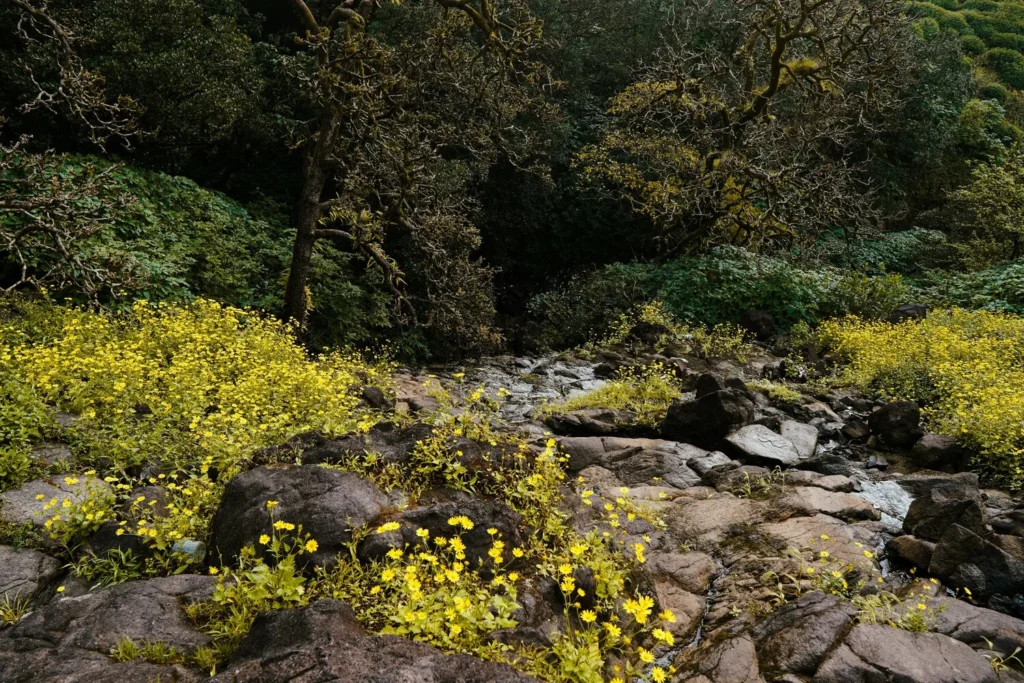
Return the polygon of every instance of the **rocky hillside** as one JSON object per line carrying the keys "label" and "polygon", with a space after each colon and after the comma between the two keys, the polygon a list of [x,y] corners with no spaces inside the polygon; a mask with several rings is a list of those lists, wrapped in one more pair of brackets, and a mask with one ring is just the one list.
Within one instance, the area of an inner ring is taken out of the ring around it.
{"label": "rocky hillside", "polygon": [[[832,361],[797,358],[789,349],[702,343],[683,338],[666,348],[663,331],[640,326],[618,341],[560,356],[492,358],[465,369],[395,370],[389,381],[347,388],[361,422],[335,431],[325,426],[247,452],[231,466],[202,461],[200,477],[158,459],[119,468],[112,432],[91,431],[89,415],[60,414],[60,424],[31,446],[36,477],[2,493],[0,680],[7,681],[313,681],[507,682],[535,680],[749,683],[765,681],[966,683],[1024,679],[1018,654],[1024,642],[1024,521],[1019,496],[981,486],[960,443],[926,431],[916,403],[884,402],[814,380]],[[197,521],[192,536],[165,537],[167,525],[184,515]],[[135,404],[123,424],[145,426],[155,406]]]}

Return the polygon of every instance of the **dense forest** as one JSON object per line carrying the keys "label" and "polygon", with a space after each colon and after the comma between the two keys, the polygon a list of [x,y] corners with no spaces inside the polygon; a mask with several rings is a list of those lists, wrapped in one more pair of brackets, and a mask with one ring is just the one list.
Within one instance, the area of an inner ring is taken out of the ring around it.
{"label": "dense forest", "polygon": [[382,683],[995,683],[1024,677],[1024,0],[246,0],[0,0],[0,681],[15,683],[364,681]]}
{"label": "dense forest", "polygon": [[710,324],[736,320],[748,308],[770,311],[780,326],[912,300],[1017,311],[1023,305],[1018,177],[1024,165],[1016,144],[1024,119],[1024,14],[1015,3],[864,3],[842,0],[780,7],[768,2],[671,0],[349,3],[295,9],[290,2],[7,2],[0,6],[0,112],[4,116],[0,284],[6,290],[46,289],[51,296],[118,309],[138,298],[181,301],[207,296],[298,321],[313,347],[389,345],[401,358],[441,360],[501,349],[570,346],[644,300],[661,296],[676,315]]}

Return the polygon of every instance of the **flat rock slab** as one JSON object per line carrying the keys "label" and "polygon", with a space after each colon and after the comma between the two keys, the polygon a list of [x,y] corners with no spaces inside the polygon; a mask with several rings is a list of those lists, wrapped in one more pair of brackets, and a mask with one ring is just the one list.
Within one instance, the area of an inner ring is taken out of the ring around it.
{"label": "flat rock slab", "polygon": [[711,645],[705,649],[685,650],[676,662],[676,667],[683,672],[681,680],[687,683],[764,683],[765,679],[760,675],[754,643],[749,636],[740,636]]}
{"label": "flat rock slab", "polygon": [[697,500],[678,499],[676,506],[664,516],[670,533],[681,542],[721,543],[729,534],[730,528],[737,525],[754,523],[766,520],[767,508],[764,504],[747,499],[721,496],[716,498]]}
{"label": "flat rock slab", "polygon": [[801,459],[813,457],[817,447],[819,434],[817,428],[812,425],[792,420],[785,420],[780,425],[780,434],[792,443]]}
{"label": "flat rock slab", "polygon": [[838,597],[818,592],[811,592],[780,608],[753,630],[761,671],[770,674],[794,673],[812,676],[824,657],[844,634],[857,615],[857,611],[850,602],[841,601]]}
{"label": "flat rock slab", "polygon": [[818,670],[813,679],[814,683],[997,683],[996,676],[987,660],[965,644],[944,635],[933,633],[916,633],[883,626],[863,624],[854,627],[843,643],[831,653]]}
{"label": "flat rock slab", "polygon": [[787,439],[764,426],[755,424],[746,426],[727,436],[725,440],[736,450],[740,458],[752,460],[757,462],[787,467],[798,464],[801,458],[795,446]]}
{"label": "flat rock slab", "polygon": [[0,601],[7,600],[12,602],[16,599],[31,600],[60,574],[61,563],[54,558],[37,551],[29,549],[15,550],[8,546],[0,546]]}
{"label": "flat rock slab", "polygon": [[[855,491],[858,487],[858,483],[849,477],[842,475],[828,475],[812,480],[808,485],[824,489],[828,491],[847,493]],[[790,479],[787,473],[787,481]]]}
{"label": "flat rock slab", "polygon": [[52,509],[47,511],[44,506],[53,499],[62,502],[66,499],[76,506],[86,500],[91,493],[95,495],[111,495],[111,490],[108,484],[97,478],[78,475],[68,475],[64,477],[55,477],[51,480],[42,479],[30,481],[19,488],[0,494],[0,520],[18,525],[30,523],[42,527],[48,517],[57,513]]}
{"label": "flat rock slab", "polygon": [[829,491],[815,486],[806,486],[787,490],[779,500],[780,504],[784,504],[810,514],[823,513],[847,521],[870,520],[881,520],[881,513],[872,504],[863,499],[852,494]]}
{"label": "flat rock slab", "polygon": [[881,528],[877,522],[860,522],[853,524],[848,524],[827,515],[820,514],[810,517],[794,517],[781,522],[764,523],[757,526],[757,531],[774,539],[774,546],[780,549],[792,548],[796,550],[811,549],[815,551],[827,550],[833,558],[841,562],[849,562],[860,568],[871,566],[878,568],[875,557],[868,558],[864,552],[874,552],[881,539]]}
{"label": "flat rock slab", "polygon": [[208,576],[180,575],[143,581],[135,581],[91,592],[79,597],[59,599],[28,615],[11,627],[0,633],[0,680],[7,682],[34,681],[144,681],[161,677],[166,680],[193,680],[193,676],[175,667],[131,667],[113,662],[107,655],[126,636],[134,641],[164,642],[183,653],[190,653],[198,647],[210,644],[210,638],[199,632],[186,616],[182,607],[182,602],[209,598],[217,579]]}

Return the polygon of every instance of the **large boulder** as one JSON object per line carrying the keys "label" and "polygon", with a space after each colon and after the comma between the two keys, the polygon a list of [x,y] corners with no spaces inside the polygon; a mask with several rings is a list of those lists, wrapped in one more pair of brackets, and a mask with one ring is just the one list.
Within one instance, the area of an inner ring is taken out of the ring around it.
{"label": "large boulder", "polygon": [[936,543],[917,538],[911,535],[903,535],[891,539],[886,546],[888,555],[903,561],[926,572],[930,566]]}
{"label": "large boulder", "polygon": [[1024,591],[1024,561],[1014,557],[994,544],[960,525],[953,524],[934,549],[929,567],[930,574],[955,587],[969,589],[976,598],[984,599],[995,595],[1010,596]]}
{"label": "large boulder", "polygon": [[715,447],[721,439],[734,429],[753,422],[755,415],[755,407],[749,397],[743,392],[733,389],[725,389],[710,393],[698,399],[687,401],[675,401],[669,408],[661,427],[662,434],[668,439],[697,445],[703,447]]}
{"label": "large boulder", "polygon": [[885,405],[872,413],[869,417],[868,423],[872,433],[877,436],[884,445],[895,448],[910,448],[925,434],[920,424],[920,410],[916,403],[909,401],[897,401]]}
{"label": "large boulder", "polygon": [[54,558],[37,551],[29,549],[16,550],[8,546],[0,546],[0,583],[0,602],[7,601],[12,603],[17,600],[30,601],[57,578],[61,569],[61,563]]}
{"label": "large boulder", "polygon": [[917,320],[926,318],[927,314],[927,309],[926,305],[917,303],[909,303],[898,306],[887,318],[887,321],[891,323],[900,323],[909,320]]}
{"label": "large boulder", "polygon": [[[232,565],[244,546],[256,543],[261,534],[271,534],[274,520],[300,525],[318,544],[318,551],[311,556],[312,563],[320,565],[329,564],[351,538],[351,529],[361,526],[376,518],[388,504],[388,498],[370,482],[354,474],[312,465],[292,467],[260,467],[238,475],[227,483],[223,497],[212,524],[211,545],[214,558]],[[269,500],[278,501],[272,517],[266,505]]]}
{"label": "large boulder", "polygon": [[11,683],[88,681],[97,682],[172,680],[191,681],[199,678],[179,666],[158,666],[140,662],[117,663],[108,657],[111,650],[126,638],[136,642],[161,642],[186,655],[210,643],[209,637],[199,632],[185,615],[182,605],[191,601],[205,599],[212,595],[216,578],[196,575],[179,575],[143,581],[135,581],[87,593],[79,597],[59,599],[28,615],[8,629],[0,632],[0,680]]}
{"label": "large boulder", "polygon": [[786,467],[798,464],[802,458],[793,443],[763,425],[755,424],[744,426],[724,439],[735,456],[741,460],[765,464],[769,466],[779,466]]}
{"label": "large boulder", "polygon": [[858,496],[849,493],[835,492],[812,486],[798,487],[786,491],[779,500],[779,504],[787,506],[807,515],[826,514],[847,521],[870,520],[881,520],[881,513],[871,503]]}
{"label": "large boulder", "polygon": [[857,610],[848,602],[841,601],[838,597],[818,592],[814,592],[803,595],[795,601],[784,606],[755,628],[752,634],[755,640],[761,671],[767,674],[793,673],[813,676],[819,664],[835,643],[843,637],[856,616]]}
{"label": "large boulder", "polygon": [[817,448],[819,433],[815,426],[792,420],[786,420],[780,423],[780,434],[793,445],[801,459],[813,458]]}
{"label": "large boulder", "polygon": [[383,422],[374,426],[365,434],[354,434],[335,439],[329,438],[320,432],[309,432],[298,435],[283,444],[263,449],[254,454],[253,459],[257,464],[293,462],[299,455],[304,464],[340,464],[354,457],[361,457],[368,453],[374,453],[387,463],[402,464],[408,462],[413,450],[418,442],[430,437],[433,428],[420,422],[400,429],[390,422]]}
{"label": "large boulder", "polygon": [[951,526],[956,524],[976,534],[985,534],[985,512],[979,499],[958,489],[932,488],[925,495],[915,498],[905,516],[903,527],[904,532],[926,540],[936,542],[940,541]]}
{"label": "large boulder", "polygon": [[674,665],[683,673],[681,680],[687,683],[764,683],[765,679],[760,675],[754,643],[748,634],[710,644],[705,648],[684,650]]}
{"label": "large boulder", "polygon": [[569,437],[560,440],[561,449],[569,456],[568,470],[576,472],[596,465],[614,472],[621,482],[629,486],[659,483],[682,489],[699,483],[699,475],[687,466],[690,461],[708,456],[708,452],[692,445],[655,439],[604,437]]}
{"label": "large boulder", "polygon": [[944,635],[932,633],[917,633],[879,625],[861,624],[854,627],[841,645],[831,652],[813,677],[814,683],[996,683],[997,679],[988,661],[965,644]]}
{"label": "large boulder", "polygon": [[775,330],[775,320],[773,316],[766,311],[760,310],[749,310],[742,313],[739,320],[739,325],[751,334],[759,341],[764,342],[771,338]]}
{"label": "large boulder", "polygon": [[600,408],[576,410],[568,413],[556,413],[545,418],[544,422],[554,433],[572,436],[604,436],[631,431],[636,420],[636,414],[626,410]]}
{"label": "large boulder", "polygon": [[348,605],[332,600],[319,600],[302,609],[267,612],[258,615],[248,634],[242,642],[234,658],[213,681],[225,683],[265,683],[271,681],[346,681],[422,683],[528,683],[533,680],[507,665],[488,662],[466,655],[447,655],[430,646],[394,636],[373,636],[366,634]]}

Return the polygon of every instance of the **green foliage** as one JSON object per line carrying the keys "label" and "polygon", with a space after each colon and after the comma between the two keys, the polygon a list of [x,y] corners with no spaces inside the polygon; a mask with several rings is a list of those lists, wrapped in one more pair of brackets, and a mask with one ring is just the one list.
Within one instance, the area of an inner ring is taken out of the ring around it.
{"label": "green foliage", "polygon": [[937,307],[955,306],[968,309],[981,309],[1019,314],[1024,314],[1024,263],[1005,263],[982,270],[970,272],[951,272],[937,271],[926,273],[914,280],[914,298]]}
{"label": "green foliage", "polygon": [[645,367],[639,374],[629,371],[621,371],[617,377],[604,386],[588,393],[561,402],[545,404],[541,409],[541,415],[562,414],[577,410],[591,408],[618,409],[630,411],[636,415],[638,424],[648,426],[658,425],[664,417],[671,403],[682,396],[682,391],[679,381],[657,364]]}

